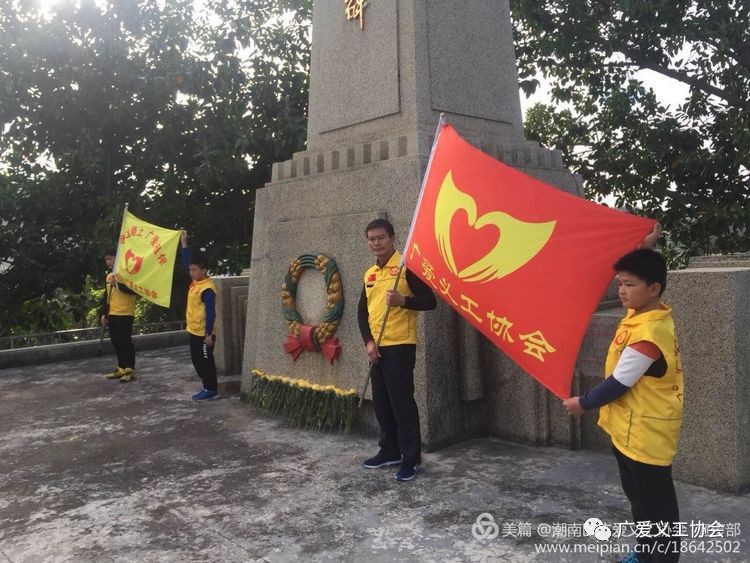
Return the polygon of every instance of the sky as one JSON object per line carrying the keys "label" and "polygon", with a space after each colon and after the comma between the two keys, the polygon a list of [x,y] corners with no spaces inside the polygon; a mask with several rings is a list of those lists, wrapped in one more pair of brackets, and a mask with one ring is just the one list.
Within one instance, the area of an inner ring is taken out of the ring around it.
{"label": "sky", "polygon": [[[646,87],[652,88],[659,102],[672,110],[676,110],[677,106],[686,100],[689,94],[689,86],[683,83],[650,70],[642,70],[635,73],[634,78],[640,79]],[[540,86],[533,96],[528,97],[519,89],[522,113],[525,119],[526,111],[537,102],[550,103],[549,87],[543,77],[537,76]],[[611,206],[616,206],[615,198],[610,195],[600,200]]]}
{"label": "sky", "polygon": [[[654,91],[659,102],[669,107],[673,110],[688,97],[689,91],[688,85],[650,70],[642,70],[635,73],[635,78],[640,79],[646,87],[651,87]],[[520,95],[522,111],[525,119],[526,111],[537,102],[549,103],[551,101],[549,95],[549,88],[543,77],[539,76],[540,86],[535,94],[527,98],[520,90]]]}

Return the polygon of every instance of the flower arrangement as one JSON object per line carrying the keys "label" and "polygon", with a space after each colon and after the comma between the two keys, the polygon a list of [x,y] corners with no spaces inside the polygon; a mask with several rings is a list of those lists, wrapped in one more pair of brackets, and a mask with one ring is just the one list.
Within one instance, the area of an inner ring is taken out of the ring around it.
{"label": "flower arrangement", "polygon": [[324,431],[333,430],[346,432],[350,431],[353,415],[353,404],[358,395],[355,389],[346,390],[330,385],[313,384],[307,380],[280,375],[272,375],[254,368],[248,398],[249,403],[269,413],[282,416],[294,427],[312,428]]}

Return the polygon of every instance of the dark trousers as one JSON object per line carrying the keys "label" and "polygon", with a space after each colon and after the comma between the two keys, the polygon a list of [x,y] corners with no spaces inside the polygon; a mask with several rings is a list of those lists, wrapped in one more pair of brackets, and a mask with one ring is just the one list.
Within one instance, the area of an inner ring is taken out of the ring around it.
{"label": "dark trousers", "polygon": [[[624,455],[613,446],[613,451],[618,464],[623,489],[631,504],[632,515],[635,523],[644,521],[657,522],[668,522],[670,530],[674,522],[679,522],[679,510],[672,477],[672,467],[647,464],[636,461]],[[659,563],[677,562],[679,558],[680,536],[673,537],[648,537],[638,538],[638,543],[648,546],[647,551],[643,551],[638,554],[639,561]],[[657,527],[652,525],[651,536],[657,535]],[[670,553],[658,553],[658,544],[661,544],[661,550]]]}
{"label": "dark trousers", "polygon": [[110,339],[116,353],[118,362],[118,367],[123,368],[134,368],[135,364],[135,350],[132,339],[132,329],[134,317],[132,316],[108,315],[108,322]]}
{"label": "dark trousers", "polygon": [[189,334],[190,340],[190,345],[191,359],[196,371],[202,380],[204,389],[216,391],[218,386],[217,379],[217,372],[213,354],[214,350],[214,346],[207,346],[204,342],[204,337]]}
{"label": "dark trousers", "polygon": [[375,413],[380,427],[379,444],[382,450],[390,457],[396,458],[402,455],[406,464],[421,463],[421,440],[418,410],[414,395],[414,378],[413,373],[416,354],[416,344],[383,346],[379,350],[381,357],[378,363],[372,366],[372,391]]}

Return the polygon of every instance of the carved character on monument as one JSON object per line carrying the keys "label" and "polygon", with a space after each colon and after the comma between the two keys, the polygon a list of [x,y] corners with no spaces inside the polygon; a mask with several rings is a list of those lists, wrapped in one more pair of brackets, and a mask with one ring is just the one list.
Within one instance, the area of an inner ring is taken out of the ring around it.
{"label": "carved character on monument", "polygon": [[364,30],[364,10],[368,3],[366,0],[345,0],[345,14],[348,21],[359,19],[360,23],[360,28]]}

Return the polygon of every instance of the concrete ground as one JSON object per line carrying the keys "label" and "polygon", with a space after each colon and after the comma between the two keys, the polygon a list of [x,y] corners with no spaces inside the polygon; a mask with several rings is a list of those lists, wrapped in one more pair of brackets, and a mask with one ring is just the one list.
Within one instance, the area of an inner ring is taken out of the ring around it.
{"label": "concrete ground", "polygon": [[[172,348],[138,354],[139,380],[124,385],[101,377],[112,368],[112,357],[0,370],[0,562],[85,561],[567,561],[616,561],[632,538],[603,541],[581,537],[581,524],[592,516],[613,527],[627,520],[630,511],[620,489],[615,462],[609,455],[522,446],[491,439],[474,439],[424,456],[424,469],[412,483],[397,483],[389,470],[364,470],[360,461],[376,451],[374,436],[328,434],[288,428],[281,421],[258,414],[230,392],[221,400],[198,405],[188,398],[198,386],[185,348]],[[684,556],[681,561],[749,561],[750,557],[745,531],[750,535],[750,499],[677,483],[682,519],[687,522],[696,554]],[[569,549],[569,553],[539,553],[539,549]],[[698,523],[713,525],[704,531]],[[498,531],[498,537],[480,535]]]}

